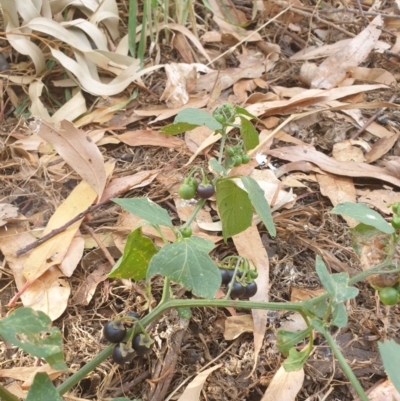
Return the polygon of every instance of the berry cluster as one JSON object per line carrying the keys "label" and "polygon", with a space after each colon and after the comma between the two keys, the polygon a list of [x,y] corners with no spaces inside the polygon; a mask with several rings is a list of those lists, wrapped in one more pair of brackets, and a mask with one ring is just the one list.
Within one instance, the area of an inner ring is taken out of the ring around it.
{"label": "berry cluster", "polygon": [[[111,321],[107,322],[103,329],[103,335],[106,340],[117,345],[113,348],[112,357],[113,361],[119,364],[123,364],[131,361],[136,351],[136,355],[143,355],[151,351],[154,342],[146,332],[136,334],[133,338],[129,337],[125,343],[124,341],[127,335],[127,329],[122,320]],[[134,312],[130,312],[127,319],[128,321],[132,318],[136,320],[140,318],[139,315]]]}
{"label": "berry cluster", "polygon": [[237,167],[241,165],[241,164],[245,164],[249,163],[251,159],[249,155],[248,154],[243,152],[243,150],[241,146],[231,146],[226,148],[226,153],[227,159],[226,164],[231,167]]}
{"label": "berry cluster", "polygon": [[197,180],[193,177],[187,177],[182,183],[179,188],[178,193],[181,198],[187,200],[193,199],[196,195],[200,198],[207,199],[211,197],[215,194],[215,190],[214,186],[210,183],[201,183],[199,184]]}
{"label": "berry cluster", "polygon": [[[253,271],[249,271],[250,278],[251,282],[246,282],[246,280],[237,280],[243,278],[243,271],[238,271],[236,276],[237,276],[232,284],[230,295],[231,299],[245,299],[249,298],[253,296],[257,293],[257,285],[254,280],[254,276]],[[220,268],[220,271],[222,280],[222,284],[228,287],[233,279],[234,277],[234,269],[230,269]]]}

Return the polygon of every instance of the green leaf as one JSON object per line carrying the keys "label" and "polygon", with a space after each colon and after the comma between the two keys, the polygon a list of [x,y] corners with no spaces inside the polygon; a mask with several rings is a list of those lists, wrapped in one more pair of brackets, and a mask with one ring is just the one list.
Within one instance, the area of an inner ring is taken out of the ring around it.
{"label": "green leaf", "polygon": [[183,133],[194,129],[200,126],[196,124],[192,124],[184,122],[178,122],[180,123],[176,123],[170,124],[164,127],[160,130],[160,133],[170,135],[175,135]]}
{"label": "green leaf", "polygon": [[147,198],[128,198],[126,199],[112,199],[112,201],[121,206],[130,213],[139,217],[154,225],[158,225],[172,227],[172,223],[167,211],[149,199]]}
{"label": "green leaf", "polygon": [[331,274],[327,270],[326,266],[320,256],[316,256],[316,271],[319,278],[322,284],[329,294],[331,298],[333,298],[335,294],[334,286],[331,278]]}
{"label": "green leaf", "polygon": [[286,372],[296,371],[301,370],[308,358],[309,354],[309,350],[307,349],[303,351],[300,352],[293,348],[289,350],[289,357],[283,362],[283,366]]}
{"label": "green leaf", "polygon": [[332,319],[332,324],[337,327],[343,327],[347,326],[348,320],[348,316],[345,305],[342,303],[338,303],[340,304],[335,305],[333,312]]}
{"label": "green leaf", "polygon": [[254,208],[272,237],[276,236],[276,230],[270,208],[265,196],[264,190],[260,187],[256,180],[250,177],[241,177],[241,180],[244,186],[247,191],[249,198]]}
{"label": "green leaf", "polygon": [[205,298],[213,298],[221,283],[221,275],[217,266],[207,253],[214,247],[214,242],[197,237],[190,237],[178,242],[166,245],[151,259],[147,273],[147,279],[156,274],[161,274],[182,285],[187,289],[192,291],[194,295]]}
{"label": "green leaf", "polygon": [[351,217],[360,222],[370,226],[374,227],[382,232],[387,234],[391,234],[395,232],[394,228],[377,212],[369,208],[366,204],[358,203],[344,202],[334,207],[331,211],[331,213],[344,215]]}
{"label": "green leaf", "polygon": [[324,324],[320,319],[314,318],[312,320],[311,318],[311,323],[315,330],[320,333],[322,334],[326,333],[326,328]]}
{"label": "green leaf", "polygon": [[177,310],[178,314],[181,319],[190,320],[192,316],[192,313],[190,308],[188,307],[179,307],[181,308],[177,308]]}
{"label": "green leaf", "polygon": [[174,123],[178,123],[183,122],[199,126],[205,125],[212,130],[218,130],[222,129],[222,126],[212,115],[205,111],[194,108],[185,108],[177,114],[175,118]]}
{"label": "green leaf", "polygon": [[259,143],[259,135],[258,133],[251,122],[244,117],[240,117],[241,121],[240,132],[242,137],[244,141],[244,147],[246,151],[250,150],[256,147]]}
{"label": "green leaf", "polygon": [[278,337],[277,345],[279,350],[284,356],[288,355],[290,350],[305,338],[305,337],[311,333],[312,327],[299,331],[289,331],[278,329],[277,335]]}
{"label": "green leaf", "polygon": [[331,276],[333,282],[335,294],[334,301],[337,303],[341,303],[347,300],[354,298],[358,295],[359,291],[356,287],[348,287],[349,277],[348,273],[338,273]]}
{"label": "green leaf", "polygon": [[328,307],[328,303],[326,298],[320,300],[316,303],[309,300],[306,300],[302,301],[306,309],[307,309],[318,317],[322,318],[326,315]]}
{"label": "green leaf", "polygon": [[39,400],[64,401],[58,393],[55,387],[46,373],[37,373],[35,376],[32,384],[27,395],[26,401],[37,401]]}
{"label": "green leaf", "polygon": [[400,345],[393,340],[389,340],[391,341],[378,342],[378,346],[379,350],[383,363],[384,368],[391,381],[396,389],[396,390],[400,392],[400,377],[399,373],[400,367]]}
{"label": "green leaf", "polygon": [[353,287],[348,287],[349,275],[346,273],[330,274],[321,258],[317,255],[316,262],[316,271],[325,289],[326,289],[334,303],[340,303],[357,296],[359,292],[357,288]]}
{"label": "green leaf", "polygon": [[24,307],[16,310],[6,318],[0,320],[0,337],[2,337],[7,341],[19,347],[28,353],[34,356],[45,359],[53,369],[62,370],[68,369],[63,359],[62,346],[62,337],[59,329],[55,327],[51,327],[51,320],[47,315],[40,311],[34,311],[33,309]]}
{"label": "green leaf", "polygon": [[142,229],[139,227],[128,235],[124,250],[123,256],[119,260],[108,275],[110,277],[121,279],[121,278],[128,279],[133,279],[137,281],[145,278],[150,260],[158,251],[152,241],[147,237],[142,235]]}
{"label": "green leaf", "polygon": [[246,109],[239,106],[235,106],[234,111],[235,109],[235,114],[240,114],[248,117],[252,119],[258,120],[259,122],[263,123],[263,121],[261,120],[256,116],[247,111]]}
{"label": "green leaf", "polygon": [[224,240],[247,229],[251,225],[253,213],[251,204],[248,193],[241,189],[230,179],[221,179],[216,182],[216,199],[222,223],[222,228]]}
{"label": "green leaf", "polygon": [[213,171],[219,174],[219,175],[226,176],[227,174],[227,172],[225,168],[220,164],[218,162],[215,158],[211,158],[209,161],[209,165],[212,171]]}

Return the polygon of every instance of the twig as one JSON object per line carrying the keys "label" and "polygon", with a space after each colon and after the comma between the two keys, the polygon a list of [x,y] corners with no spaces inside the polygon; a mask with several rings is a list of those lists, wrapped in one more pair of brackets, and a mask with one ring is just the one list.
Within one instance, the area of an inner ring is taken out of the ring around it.
{"label": "twig", "polygon": [[82,227],[90,234],[97,244],[112,267],[113,265],[114,267],[115,261],[114,259],[99,237],[94,231],[91,227],[84,223],[82,223]]}
{"label": "twig", "polygon": [[106,200],[98,204],[92,206],[83,211],[63,225],[51,231],[47,234],[33,242],[17,250],[16,255],[18,257],[24,254],[40,245],[65,230],[74,223],[81,219],[85,217],[86,214],[91,213],[96,210],[100,207],[109,202],[109,199]]}
{"label": "twig", "polygon": [[[360,134],[364,132],[369,125],[380,115],[388,108],[386,107],[384,107],[379,110],[371,117],[370,118],[351,138],[352,139],[356,139]],[[394,95],[390,98],[389,103],[393,103],[396,100],[397,96],[398,95]]]}

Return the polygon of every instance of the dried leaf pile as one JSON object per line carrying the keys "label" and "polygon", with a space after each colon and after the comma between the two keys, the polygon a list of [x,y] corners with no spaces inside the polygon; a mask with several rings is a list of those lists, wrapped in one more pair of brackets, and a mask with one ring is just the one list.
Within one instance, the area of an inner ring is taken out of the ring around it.
{"label": "dried leaf pile", "polygon": [[[243,106],[263,121],[256,124],[261,144],[249,153],[253,160],[232,172],[253,177],[262,186],[274,213],[278,237],[269,239],[263,226],[257,223],[224,245],[214,202],[210,202],[199,215],[192,232],[216,243],[211,256],[217,260],[236,252],[253,260],[259,272],[257,300],[299,300],[315,296],[321,289],[314,268],[315,254],[320,255],[332,271],[354,273],[362,268],[350,245],[348,230],[356,221],[329,214],[330,208],[345,201],[366,203],[387,218],[393,213],[388,206],[400,200],[400,7],[398,0],[388,3],[351,1],[331,2],[290,1],[245,1],[213,0],[187,3],[190,17],[187,24],[170,19],[157,21],[158,33],[154,42],[147,26],[139,25],[135,35],[150,35],[144,64],[130,56],[127,26],[128,2],[115,0],[67,1],[0,0],[3,26],[0,65],[0,144],[0,249],[1,253],[0,288],[1,318],[12,308],[24,305],[45,312],[63,332],[65,360],[72,371],[76,371],[106,346],[101,334],[102,325],[113,316],[133,310],[146,314],[144,283],[110,279],[106,276],[123,251],[127,236],[141,221],[109,201],[117,197],[145,196],[167,208],[177,224],[188,219],[194,205],[178,198],[176,187],[194,164],[207,168],[207,160],[214,155],[219,136],[205,126],[178,136],[165,136],[158,131],[182,109],[192,107],[210,111],[225,102]],[[150,328],[156,341],[155,354],[134,360],[127,370],[107,361],[64,397],[68,400],[100,400],[121,396],[151,400],[304,400],[308,399],[353,400],[353,394],[325,343],[318,344],[304,371],[285,373],[276,344],[276,328],[298,330],[302,324],[296,315],[248,311],[198,309],[189,325],[172,312]],[[382,309],[368,284],[361,284],[361,296],[348,304],[349,326],[335,336],[365,389],[377,383],[369,398],[375,401],[394,393],[377,358],[376,340],[387,338],[398,339],[399,308]],[[37,372],[46,372],[57,384],[67,376],[5,343],[0,343],[0,380],[14,394],[23,397]],[[143,232],[161,245],[158,232],[144,225]],[[154,294],[157,300],[161,283],[155,283]],[[170,230],[163,234],[172,241]],[[185,295],[178,286],[175,293]]]}

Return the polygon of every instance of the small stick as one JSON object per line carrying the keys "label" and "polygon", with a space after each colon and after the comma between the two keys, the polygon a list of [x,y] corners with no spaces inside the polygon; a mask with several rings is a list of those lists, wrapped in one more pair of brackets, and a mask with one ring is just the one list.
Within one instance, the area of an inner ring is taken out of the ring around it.
{"label": "small stick", "polygon": [[[369,125],[380,115],[388,108],[386,107],[384,107],[379,110],[371,117],[370,118],[351,138],[352,139],[356,139],[360,134],[364,132]],[[394,101],[396,100],[397,96],[398,95],[394,95],[390,98],[389,103],[395,102]]]}
{"label": "small stick", "polygon": [[91,213],[110,201],[107,198],[106,200],[98,204],[92,206],[83,211],[63,225],[51,231],[47,234],[33,242],[21,248],[16,252],[16,256],[18,257],[37,247],[51,238],[62,232],[74,223],[81,219],[85,217],[86,214]]}
{"label": "small stick", "polygon": [[114,266],[115,262],[114,258],[112,256],[99,237],[94,231],[91,227],[84,223],[82,223],[82,227],[89,233],[96,242],[99,247],[100,248],[107,259],[111,266]]}

